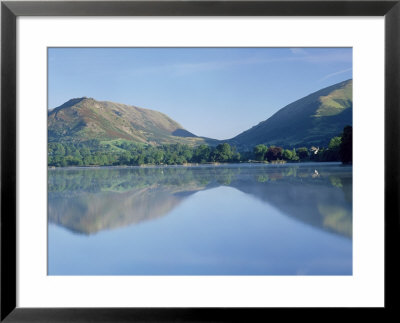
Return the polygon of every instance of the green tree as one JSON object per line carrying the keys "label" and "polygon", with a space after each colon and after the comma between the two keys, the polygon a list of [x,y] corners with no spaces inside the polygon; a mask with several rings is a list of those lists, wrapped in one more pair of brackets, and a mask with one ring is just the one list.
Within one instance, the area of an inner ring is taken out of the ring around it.
{"label": "green tree", "polygon": [[186,146],[182,153],[182,154],[186,161],[190,161],[191,160],[193,156],[193,151],[189,148],[191,147]]}
{"label": "green tree", "polygon": [[59,143],[57,144],[56,145],[56,146],[54,150],[54,154],[57,156],[65,156],[65,149],[63,145]]}
{"label": "green tree", "polygon": [[293,151],[286,149],[284,149],[282,155],[283,159],[288,160],[293,160],[294,157],[293,152]]}
{"label": "green tree", "polygon": [[122,165],[130,165],[131,163],[131,159],[132,157],[130,152],[129,151],[125,151],[120,155],[119,159],[119,163]]}
{"label": "green tree", "polygon": [[236,162],[240,162],[241,158],[241,154],[238,152],[234,152],[232,157],[232,161]]}
{"label": "green tree", "polygon": [[292,151],[292,161],[298,161],[299,159],[299,158],[296,152],[295,148],[293,148]]}
{"label": "green tree", "polygon": [[202,144],[195,149],[193,157],[194,161],[200,163],[204,163],[210,161],[210,155],[211,151],[210,147],[204,144]]}
{"label": "green tree", "polygon": [[81,160],[70,155],[69,155],[65,157],[64,160],[68,166],[78,166],[83,165],[82,160]]}
{"label": "green tree", "polygon": [[256,160],[261,161],[265,160],[265,156],[267,152],[268,149],[267,146],[263,145],[264,144],[259,144],[253,148],[253,150],[255,157]]}
{"label": "green tree", "polygon": [[307,148],[305,147],[301,147],[297,149],[296,148],[296,152],[300,160],[305,160],[309,158],[309,152]]}
{"label": "green tree", "polygon": [[328,149],[322,149],[319,156],[319,160],[322,161],[340,161],[339,152],[342,138],[337,136],[331,139],[328,145]]}
{"label": "green tree", "polygon": [[83,156],[81,157],[85,157],[90,156],[91,153],[88,147],[82,147],[80,150],[80,154]]}
{"label": "green tree", "polygon": [[330,141],[329,146],[328,144],[328,148],[333,150],[334,149],[339,149],[340,145],[342,141],[342,138],[338,136],[337,137],[333,137]]}
{"label": "green tree", "polygon": [[136,160],[136,164],[139,166],[144,164],[144,161],[145,159],[143,155],[139,155]]}
{"label": "green tree", "polygon": [[155,153],[154,156],[154,160],[156,164],[160,164],[162,163],[164,158],[164,154],[162,150],[158,149]]}
{"label": "green tree", "polygon": [[231,148],[231,147],[228,143],[224,143],[216,146],[215,153],[215,160],[221,162],[226,162],[231,160],[233,155]]}

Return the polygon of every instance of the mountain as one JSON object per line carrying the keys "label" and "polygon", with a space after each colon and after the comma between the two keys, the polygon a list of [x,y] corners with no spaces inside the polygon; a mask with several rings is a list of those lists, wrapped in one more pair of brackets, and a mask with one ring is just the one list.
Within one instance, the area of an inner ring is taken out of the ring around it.
{"label": "mountain", "polygon": [[126,140],[155,145],[161,144],[182,143],[194,145],[196,144],[205,143],[208,139],[198,137],[185,129],[181,125],[164,114],[160,112],[128,105],[104,101],[97,101],[92,98],[85,97],[72,99],[57,108],[48,111],[48,138],[49,142],[69,141],[86,141],[94,139],[103,140],[125,139]]}
{"label": "mountain", "polygon": [[317,146],[327,146],[331,138],[340,135],[346,125],[352,125],[352,80],[347,80],[320,90],[290,104],[281,109],[268,119],[229,140],[229,143],[235,145],[239,148],[253,147],[258,144],[275,145],[284,147]]}
{"label": "mountain", "polygon": [[153,145],[181,143],[193,146],[205,143],[214,146],[225,141],[234,146],[239,150],[251,150],[257,144],[275,145],[287,148],[297,148],[301,146],[327,146],[332,137],[341,135],[343,128],[347,125],[352,125],[352,80],[348,80],[318,91],[292,103],[281,109],[268,119],[228,140],[222,141],[197,136],[185,129],[178,123],[163,113],[148,109],[105,101],[97,101],[92,98],[75,98],[54,109],[48,111],[48,142],[72,141],[81,142],[96,139],[103,141],[108,141],[120,139]]}

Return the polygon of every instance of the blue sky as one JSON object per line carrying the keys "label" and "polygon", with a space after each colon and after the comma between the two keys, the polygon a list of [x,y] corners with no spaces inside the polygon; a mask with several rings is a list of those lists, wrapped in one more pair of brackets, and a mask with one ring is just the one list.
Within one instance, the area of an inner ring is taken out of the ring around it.
{"label": "blue sky", "polygon": [[48,48],[48,108],[54,108],[73,98],[86,96],[101,101],[110,101],[152,109],[165,113],[184,127],[197,135],[220,139],[228,139],[268,118],[281,108],[290,103],[324,87],[352,78],[352,48],[347,48]]}

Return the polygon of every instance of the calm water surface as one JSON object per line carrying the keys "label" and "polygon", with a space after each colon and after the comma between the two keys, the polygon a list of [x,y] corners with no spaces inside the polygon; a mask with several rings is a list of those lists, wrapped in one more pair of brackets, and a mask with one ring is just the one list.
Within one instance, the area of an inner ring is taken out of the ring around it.
{"label": "calm water surface", "polygon": [[252,164],[188,167],[179,166],[173,167],[66,169],[48,170],[48,275],[352,275],[352,168],[334,164],[321,163],[315,164],[302,164],[268,165]]}

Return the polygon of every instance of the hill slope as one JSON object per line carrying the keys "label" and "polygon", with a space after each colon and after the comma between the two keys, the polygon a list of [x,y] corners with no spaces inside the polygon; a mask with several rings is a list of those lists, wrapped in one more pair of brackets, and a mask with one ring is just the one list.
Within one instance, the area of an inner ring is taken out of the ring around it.
{"label": "hill slope", "polygon": [[164,114],[157,111],[116,103],[104,101],[97,101],[91,98],[78,98],[72,99],[60,106],[48,112],[48,138],[49,142],[67,141],[85,141],[94,139],[105,140],[123,139],[153,145],[175,143],[197,144],[205,142],[205,139],[198,137],[186,130],[178,123]]}
{"label": "hill slope", "polygon": [[258,144],[277,145],[285,147],[290,147],[309,146],[313,145],[320,146],[327,146],[332,137],[340,135],[346,125],[352,125],[352,80],[348,80],[323,89],[309,95],[288,105],[280,110],[268,119],[232,138],[229,142],[241,148],[252,147]]}
{"label": "hill slope", "polygon": [[91,98],[80,98],[72,99],[60,106],[48,112],[48,142],[55,142],[68,141],[81,142],[97,139],[101,141],[107,141],[119,139],[154,145],[179,143],[183,144],[196,145],[204,143],[211,145],[227,142],[241,150],[251,150],[256,144],[277,145],[287,148],[305,146],[327,146],[332,137],[340,135],[346,125],[352,125],[352,80],[348,80],[318,91],[292,103],[281,109],[268,119],[245,131],[233,138],[225,141],[220,141],[208,138],[198,137],[185,129],[178,123],[161,112],[107,101],[97,101]]}

